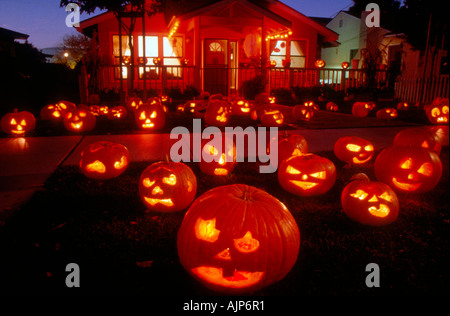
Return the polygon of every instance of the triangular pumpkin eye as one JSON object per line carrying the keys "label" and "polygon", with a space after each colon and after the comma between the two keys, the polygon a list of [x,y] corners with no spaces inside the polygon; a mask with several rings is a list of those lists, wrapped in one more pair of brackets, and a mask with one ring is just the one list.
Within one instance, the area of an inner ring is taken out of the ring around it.
{"label": "triangular pumpkin eye", "polygon": [[156,111],[153,111],[150,116],[152,118],[156,118],[157,114]]}
{"label": "triangular pumpkin eye", "polygon": [[422,164],[420,168],[419,168],[417,172],[423,175],[428,176],[432,175],[433,169],[432,165],[429,163],[425,163],[423,164]]}
{"label": "triangular pumpkin eye", "polygon": [[290,166],[287,166],[286,172],[289,174],[301,174],[301,172],[295,168],[289,165]]}
{"label": "triangular pumpkin eye", "polygon": [[139,119],[142,120],[146,119],[146,115],[144,110],[143,112],[141,112]]}
{"label": "triangular pumpkin eye", "polygon": [[421,147],[425,148],[429,148],[428,142],[426,141],[424,141],[421,145]]}
{"label": "triangular pumpkin eye", "polygon": [[316,173],[310,174],[310,176],[318,179],[325,179],[326,177],[326,172],[324,171],[320,171],[322,172],[318,172]]}
{"label": "triangular pumpkin eye", "polygon": [[365,190],[359,190],[359,189],[354,193],[349,195],[355,198],[357,198],[361,200],[364,200],[368,195],[369,194],[364,191]]}
{"label": "triangular pumpkin eye", "polygon": [[25,120],[22,120],[20,124],[20,125],[25,126],[27,125]]}
{"label": "triangular pumpkin eye", "polygon": [[393,197],[389,194],[387,192],[383,192],[382,194],[378,196],[378,197],[387,201],[391,202],[393,201]]}
{"label": "triangular pumpkin eye", "polygon": [[15,118],[11,119],[10,124],[13,125],[17,125],[17,123],[15,119],[13,119]]}
{"label": "triangular pumpkin eye", "polygon": [[411,158],[407,158],[400,161],[400,168],[405,169],[411,169],[413,163]]}

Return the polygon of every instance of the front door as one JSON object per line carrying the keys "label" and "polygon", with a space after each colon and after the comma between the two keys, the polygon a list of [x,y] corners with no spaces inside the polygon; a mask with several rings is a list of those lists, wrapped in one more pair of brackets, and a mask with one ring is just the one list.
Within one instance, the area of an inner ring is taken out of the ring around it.
{"label": "front door", "polygon": [[223,95],[228,95],[228,63],[229,59],[228,52],[228,40],[224,39],[205,39],[204,44],[204,91],[210,93],[211,95],[219,93]]}

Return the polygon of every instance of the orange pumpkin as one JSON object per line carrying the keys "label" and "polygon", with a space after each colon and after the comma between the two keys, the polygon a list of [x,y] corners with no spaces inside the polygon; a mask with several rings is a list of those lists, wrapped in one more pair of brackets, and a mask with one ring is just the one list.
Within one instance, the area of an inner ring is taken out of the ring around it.
{"label": "orange pumpkin", "polygon": [[64,125],[68,131],[77,132],[85,132],[93,130],[96,124],[96,117],[89,111],[82,108],[76,108],[67,112],[63,120]]}
{"label": "orange pumpkin", "polygon": [[398,115],[397,110],[394,108],[385,108],[383,109],[379,109],[381,110],[377,111],[376,116],[378,119],[385,119],[389,120],[396,119]]}
{"label": "orange pumpkin", "polygon": [[165,125],[166,120],[166,116],[163,106],[158,102],[151,102],[140,105],[134,112],[135,114],[135,121],[139,129],[147,131],[151,131],[158,130],[162,129]]}
{"label": "orange pumpkin", "polygon": [[85,147],[81,153],[81,158],[79,164],[80,170],[88,178],[101,180],[110,179],[119,176],[127,169],[130,159],[128,149],[124,146],[120,144],[107,141],[98,141]]}
{"label": "orange pumpkin", "polygon": [[429,120],[432,124],[449,124],[449,102],[448,98],[444,99],[445,98],[437,98],[429,105],[425,105],[424,109]]}
{"label": "orange pumpkin", "polygon": [[110,109],[107,115],[108,119],[113,120],[120,120],[126,118],[128,113],[125,107],[123,106],[115,106]]}
{"label": "orange pumpkin", "polygon": [[183,210],[189,206],[195,198],[197,190],[197,182],[196,177],[192,170],[185,164],[180,162],[156,162],[149,166],[142,172],[139,183],[139,192],[142,201],[149,210],[154,211],[167,213],[172,212],[177,212]]}
{"label": "orange pumpkin", "polygon": [[14,112],[5,114],[2,118],[0,123],[2,131],[7,134],[14,136],[24,136],[28,133],[34,130],[36,122],[36,120],[34,116],[31,112],[27,111],[20,111],[20,112],[16,109],[14,109]]}
{"label": "orange pumpkin", "polygon": [[202,150],[201,159],[199,163],[200,170],[204,173],[209,175],[220,176],[225,176],[229,175],[237,164],[236,159],[236,147],[234,141],[225,137],[222,137],[221,146],[214,144],[212,139],[211,141],[207,139],[203,141],[201,146]]}
{"label": "orange pumpkin", "polygon": [[207,125],[221,127],[225,126],[228,122],[230,114],[230,107],[227,101],[225,101],[218,99],[211,99],[208,103],[204,117],[204,120]]}
{"label": "orange pumpkin", "polygon": [[284,120],[284,115],[278,110],[271,110],[269,111],[264,111],[261,115],[260,120],[262,125],[266,127],[279,127],[283,126]]}
{"label": "orange pumpkin", "polygon": [[432,131],[424,127],[414,127],[405,129],[397,133],[394,139],[393,144],[395,146],[420,146],[424,148],[430,149],[434,151],[439,155],[442,147],[440,143],[438,135]]}
{"label": "orange pumpkin", "polygon": [[303,120],[304,121],[310,121],[314,115],[314,111],[315,111],[313,103],[307,102],[303,103],[305,104],[299,104],[294,106],[292,110],[292,116],[295,121]]}
{"label": "orange pumpkin", "polygon": [[367,162],[373,157],[374,153],[374,147],[372,143],[360,137],[354,136],[345,136],[338,139],[335,143],[334,148],[334,152],[337,158],[341,160],[350,164],[362,164]]}
{"label": "orange pumpkin", "polygon": [[230,294],[250,293],[279,281],[283,279],[297,261],[300,245],[300,232],[295,220],[285,205],[273,196],[258,188],[241,184],[233,184],[214,188],[206,192],[194,201],[184,217],[177,236],[177,246],[180,263],[190,275],[208,288],[221,293]]}
{"label": "orange pumpkin", "polygon": [[387,225],[393,222],[397,219],[399,212],[399,202],[396,193],[386,184],[382,182],[371,182],[365,174],[360,174],[353,178],[351,182],[344,187],[341,196],[341,203],[344,213],[351,219],[364,225],[379,226]]}

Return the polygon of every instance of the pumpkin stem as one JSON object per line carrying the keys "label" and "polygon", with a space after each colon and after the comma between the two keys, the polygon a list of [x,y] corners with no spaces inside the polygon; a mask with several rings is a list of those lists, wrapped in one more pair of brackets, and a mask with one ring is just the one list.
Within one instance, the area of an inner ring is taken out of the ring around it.
{"label": "pumpkin stem", "polygon": [[167,163],[170,162],[169,154],[167,152],[165,155],[165,160]]}

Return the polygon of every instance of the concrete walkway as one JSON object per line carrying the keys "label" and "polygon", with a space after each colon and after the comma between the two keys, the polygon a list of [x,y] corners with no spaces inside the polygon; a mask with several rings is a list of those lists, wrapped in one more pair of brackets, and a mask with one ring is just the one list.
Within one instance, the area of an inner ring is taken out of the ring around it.
{"label": "concrete walkway", "polygon": [[[152,161],[163,159],[170,151],[171,145],[177,140],[171,140],[169,134],[132,134],[126,135],[67,136],[47,137],[12,138],[0,138],[0,227],[4,224],[6,218],[35,192],[41,188],[48,177],[61,165],[75,165],[79,162],[81,150],[88,144],[100,140],[107,140],[120,143],[127,147],[132,161]],[[410,126],[396,127],[358,128],[338,129],[319,129],[311,130],[307,129],[291,130],[287,133],[295,133],[303,135],[307,141],[310,152],[328,151],[333,150],[335,141],[341,136],[360,136],[372,142],[377,149],[390,146],[396,134],[401,130]],[[436,127],[430,127],[439,135],[442,146],[448,146],[449,142],[448,126],[443,129]]]}

